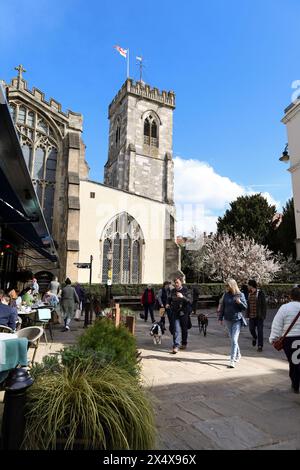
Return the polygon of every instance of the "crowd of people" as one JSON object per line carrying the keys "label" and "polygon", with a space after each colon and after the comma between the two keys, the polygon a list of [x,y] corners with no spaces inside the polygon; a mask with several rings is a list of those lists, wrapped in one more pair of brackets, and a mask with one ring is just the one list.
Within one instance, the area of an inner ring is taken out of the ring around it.
{"label": "crowd of people", "polygon": [[[21,327],[21,319],[17,312],[23,307],[33,307],[41,302],[52,307],[52,311],[57,315],[57,323],[63,322],[63,331],[69,331],[72,320],[79,321],[84,314],[84,327],[91,323],[91,310],[95,311],[97,317],[101,310],[101,305],[94,300],[78,282],[73,287],[71,281],[68,277],[62,287],[56,276],[50,283],[46,292],[41,296],[36,278],[21,292],[13,286],[6,291],[0,290],[0,324],[15,330]],[[226,330],[231,342],[229,368],[235,368],[241,357],[239,338],[241,328],[248,325],[252,338],[252,346],[257,348],[258,353],[262,353],[264,345],[264,322],[266,318],[267,308],[266,296],[258,286],[255,280],[251,279],[240,289],[235,279],[231,279],[225,284],[226,289],[219,302],[218,310],[218,320],[221,325],[225,324]],[[192,325],[190,317],[191,313],[196,313],[199,290],[195,288],[192,293],[183,283],[182,278],[178,277],[172,282],[165,282],[156,295],[152,286],[148,285],[141,298],[141,303],[144,309],[142,317],[146,323],[150,314],[151,322],[155,322],[154,310],[159,309],[160,323],[163,332],[166,328],[166,317],[168,318],[169,330],[172,336],[172,344],[171,353],[176,354],[181,350],[186,350],[188,343],[188,332]],[[289,363],[289,371],[292,389],[295,393],[299,393],[300,379],[300,285],[295,285],[290,294],[290,301],[280,307],[273,320],[269,340],[272,345],[283,336],[283,348]]]}
{"label": "crowd of people", "polygon": [[[266,294],[258,287],[256,280],[251,279],[240,289],[235,279],[230,279],[225,285],[226,289],[219,302],[218,310],[218,320],[221,325],[225,324],[226,330],[231,342],[229,368],[235,368],[242,357],[239,344],[239,337],[242,326],[248,326],[252,337],[252,346],[257,348],[257,353],[262,353],[264,345],[264,322],[266,318],[267,310]],[[171,353],[176,354],[181,350],[186,350],[188,342],[188,331],[191,326],[190,313],[196,313],[199,291],[195,288],[192,294],[179,277],[174,280],[174,284],[166,281],[156,296],[151,285],[148,285],[142,296],[141,301],[144,308],[143,318],[146,323],[149,311],[153,323],[155,303],[159,310],[161,327],[165,330],[165,319],[167,315],[169,322],[169,328],[173,340]],[[289,372],[292,390],[299,394],[300,378],[300,286],[296,285],[291,291],[288,302],[280,307],[273,320],[269,340],[273,345],[279,338],[283,338],[283,348],[289,363]]]}
{"label": "crowd of people", "polygon": [[22,320],[18,312],[23,308],[33,309],[44,305],[51,307],[53,319],[57,323],[63,322],[63,326],[62,331],[69,331],[72,319],[79,321],[84,313],[86,318],[85,326],[91,322],[90,313],[91,302],[90,297],[79,283],[75,283],[73,288],[71,281],[68,277],[62,287],[56,276],[48,285],[46,292],[42,296],[36,277],[20,292],[16,287],[9,287],[6,291],[0,290],[0,326],[6,326],[15,331],[17,329],[21,327]]}

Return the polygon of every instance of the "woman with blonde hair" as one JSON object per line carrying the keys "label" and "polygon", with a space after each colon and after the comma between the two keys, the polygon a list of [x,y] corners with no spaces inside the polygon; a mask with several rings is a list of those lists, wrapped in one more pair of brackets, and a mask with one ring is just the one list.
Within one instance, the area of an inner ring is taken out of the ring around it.
{"label": "woman with blonde hair", "polygon": [[243,319],[242,311],[247,310],[247,302],[244,295],[240,290],[235,279],[230,279],[226,284],[226,291],[220,308],[219,321],[222,325],[224,319],[231,341],[231,354],[228,368],[235,368],[235,363],[240,360],[241,356],[240,350],[238,342],[240,331],[242,325]]}

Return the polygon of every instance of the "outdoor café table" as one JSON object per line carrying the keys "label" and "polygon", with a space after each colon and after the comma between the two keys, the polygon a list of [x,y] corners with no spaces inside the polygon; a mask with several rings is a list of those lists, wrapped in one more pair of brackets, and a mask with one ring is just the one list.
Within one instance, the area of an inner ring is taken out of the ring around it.
{"label": "outdoor caf\u00e9 table", "polygon": [[33,325],[37,309],[30,309],[25,310],[19,309],[17,313],[21,318],[22,320],[22,327],[31,326]]}
{"label": "outdoor caf\u00e9 table", "polygon": [[28,347],[28,338],[19,338],[17,334],[11,333],[0,333],[0,385],[7,376],[10,370],[15,368],[17,365],[26,366],[28,365],[27,351]]}

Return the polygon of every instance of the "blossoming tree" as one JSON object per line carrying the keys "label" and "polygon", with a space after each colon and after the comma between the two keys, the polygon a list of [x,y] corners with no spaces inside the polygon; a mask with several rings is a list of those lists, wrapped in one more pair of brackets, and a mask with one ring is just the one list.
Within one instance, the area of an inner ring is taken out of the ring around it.
{"label": "blossoming tree", "polygon": [[206,240],[204,259],[205,270],[207,274],[212,280],[226,282],[229,278],[233,278],[240,284],[245,283],[250,279],[254,279],[261,284],[266,284],[272,281],[281,268],[280,262],[276,258],[272,252],[264,246],[256,243],[254,240],[236,235],[235,238],[226,234],[222,235],[216,235]]}

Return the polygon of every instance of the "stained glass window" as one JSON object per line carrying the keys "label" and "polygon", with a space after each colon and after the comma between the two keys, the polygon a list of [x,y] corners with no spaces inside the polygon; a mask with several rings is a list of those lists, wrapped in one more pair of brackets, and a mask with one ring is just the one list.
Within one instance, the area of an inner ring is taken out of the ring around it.
{"label": "stained glass window", "polygon": [[30,111],[29,113],[28,111],[27,120],[27,124],[32,127],[34,126],[34,113]]}
{"label": "stained glass window", "polygon": [[119,234],[117,234],[113,242],[113,262],[112,266],[113,270],[113,281],[114,283],[118,283],[120,282],[120,278],[121,258],[120,260],[121,254],[121,242]]}
{"label": "stained glass window", "polygon": [[54,187],[51,185],[46,185],[45,191],[44,204],[44,215],[49,229],[51,232],[52,227],[53,217],[54,195]]}
{"label": "stained glass window", "polygon": [[30,146],[28,145],[23,145],[22,147],[23,155],[27,166],[30,170],[30,165],[32,150]]}
{"label": "stained glass window", "polygon": [[123,244],[123,263],[122,278],[123,276],[122,282],[126,284],[130,283],[130,261],[131,255],[130,250],[131,248],[130,239],[128,235],[124,237]]}
{"label": "stained glass window", "polygon": [[107,271],[108,269],[107,254],[109,248],[111,245],[113,250],[112,269],[112,279],[113,283],[136,283],[140,282],[141,274],[141,247],[144,238],[140,227],[136,220],[125,211],[114,218],[115,219],[104,228],[103,237],[104,240],[103,247],[102,282],[107,283]]}
{"label": "stained glass window", "polygon": [[133,242],[132,253],[133,251],[132,258],[132,283],[139,283],[140,281],[140,245],[138,241]]}
{"label": "stained glass window", "polygon": [[102,282],[105,283],[107,282],[108,276],[109,262],[107,258],[110,246],[110,242],[109,239],[106,239],[103,244],[103,255],[102,274]]}
{"label": "stained glass window", "polygon": [[25,124],[26,110],[24,106],[22,106],[19,108],[18,117],[18,122],[21,124]]}
{"label": "stained glass window", "polygon": [[33,178],[36,179],[43,179],[44,175],[44,163],[45,153],[44,149],[43,149],[39,147],[39,148],[36,149],[35,156],[33,172]]}
{"label": "stained glass window", "polygon": [[54,182],[55,180],[56,173],[57,153],[56,149],[51,149],[51,150],[48,156],[46,164],[46,181]]}

